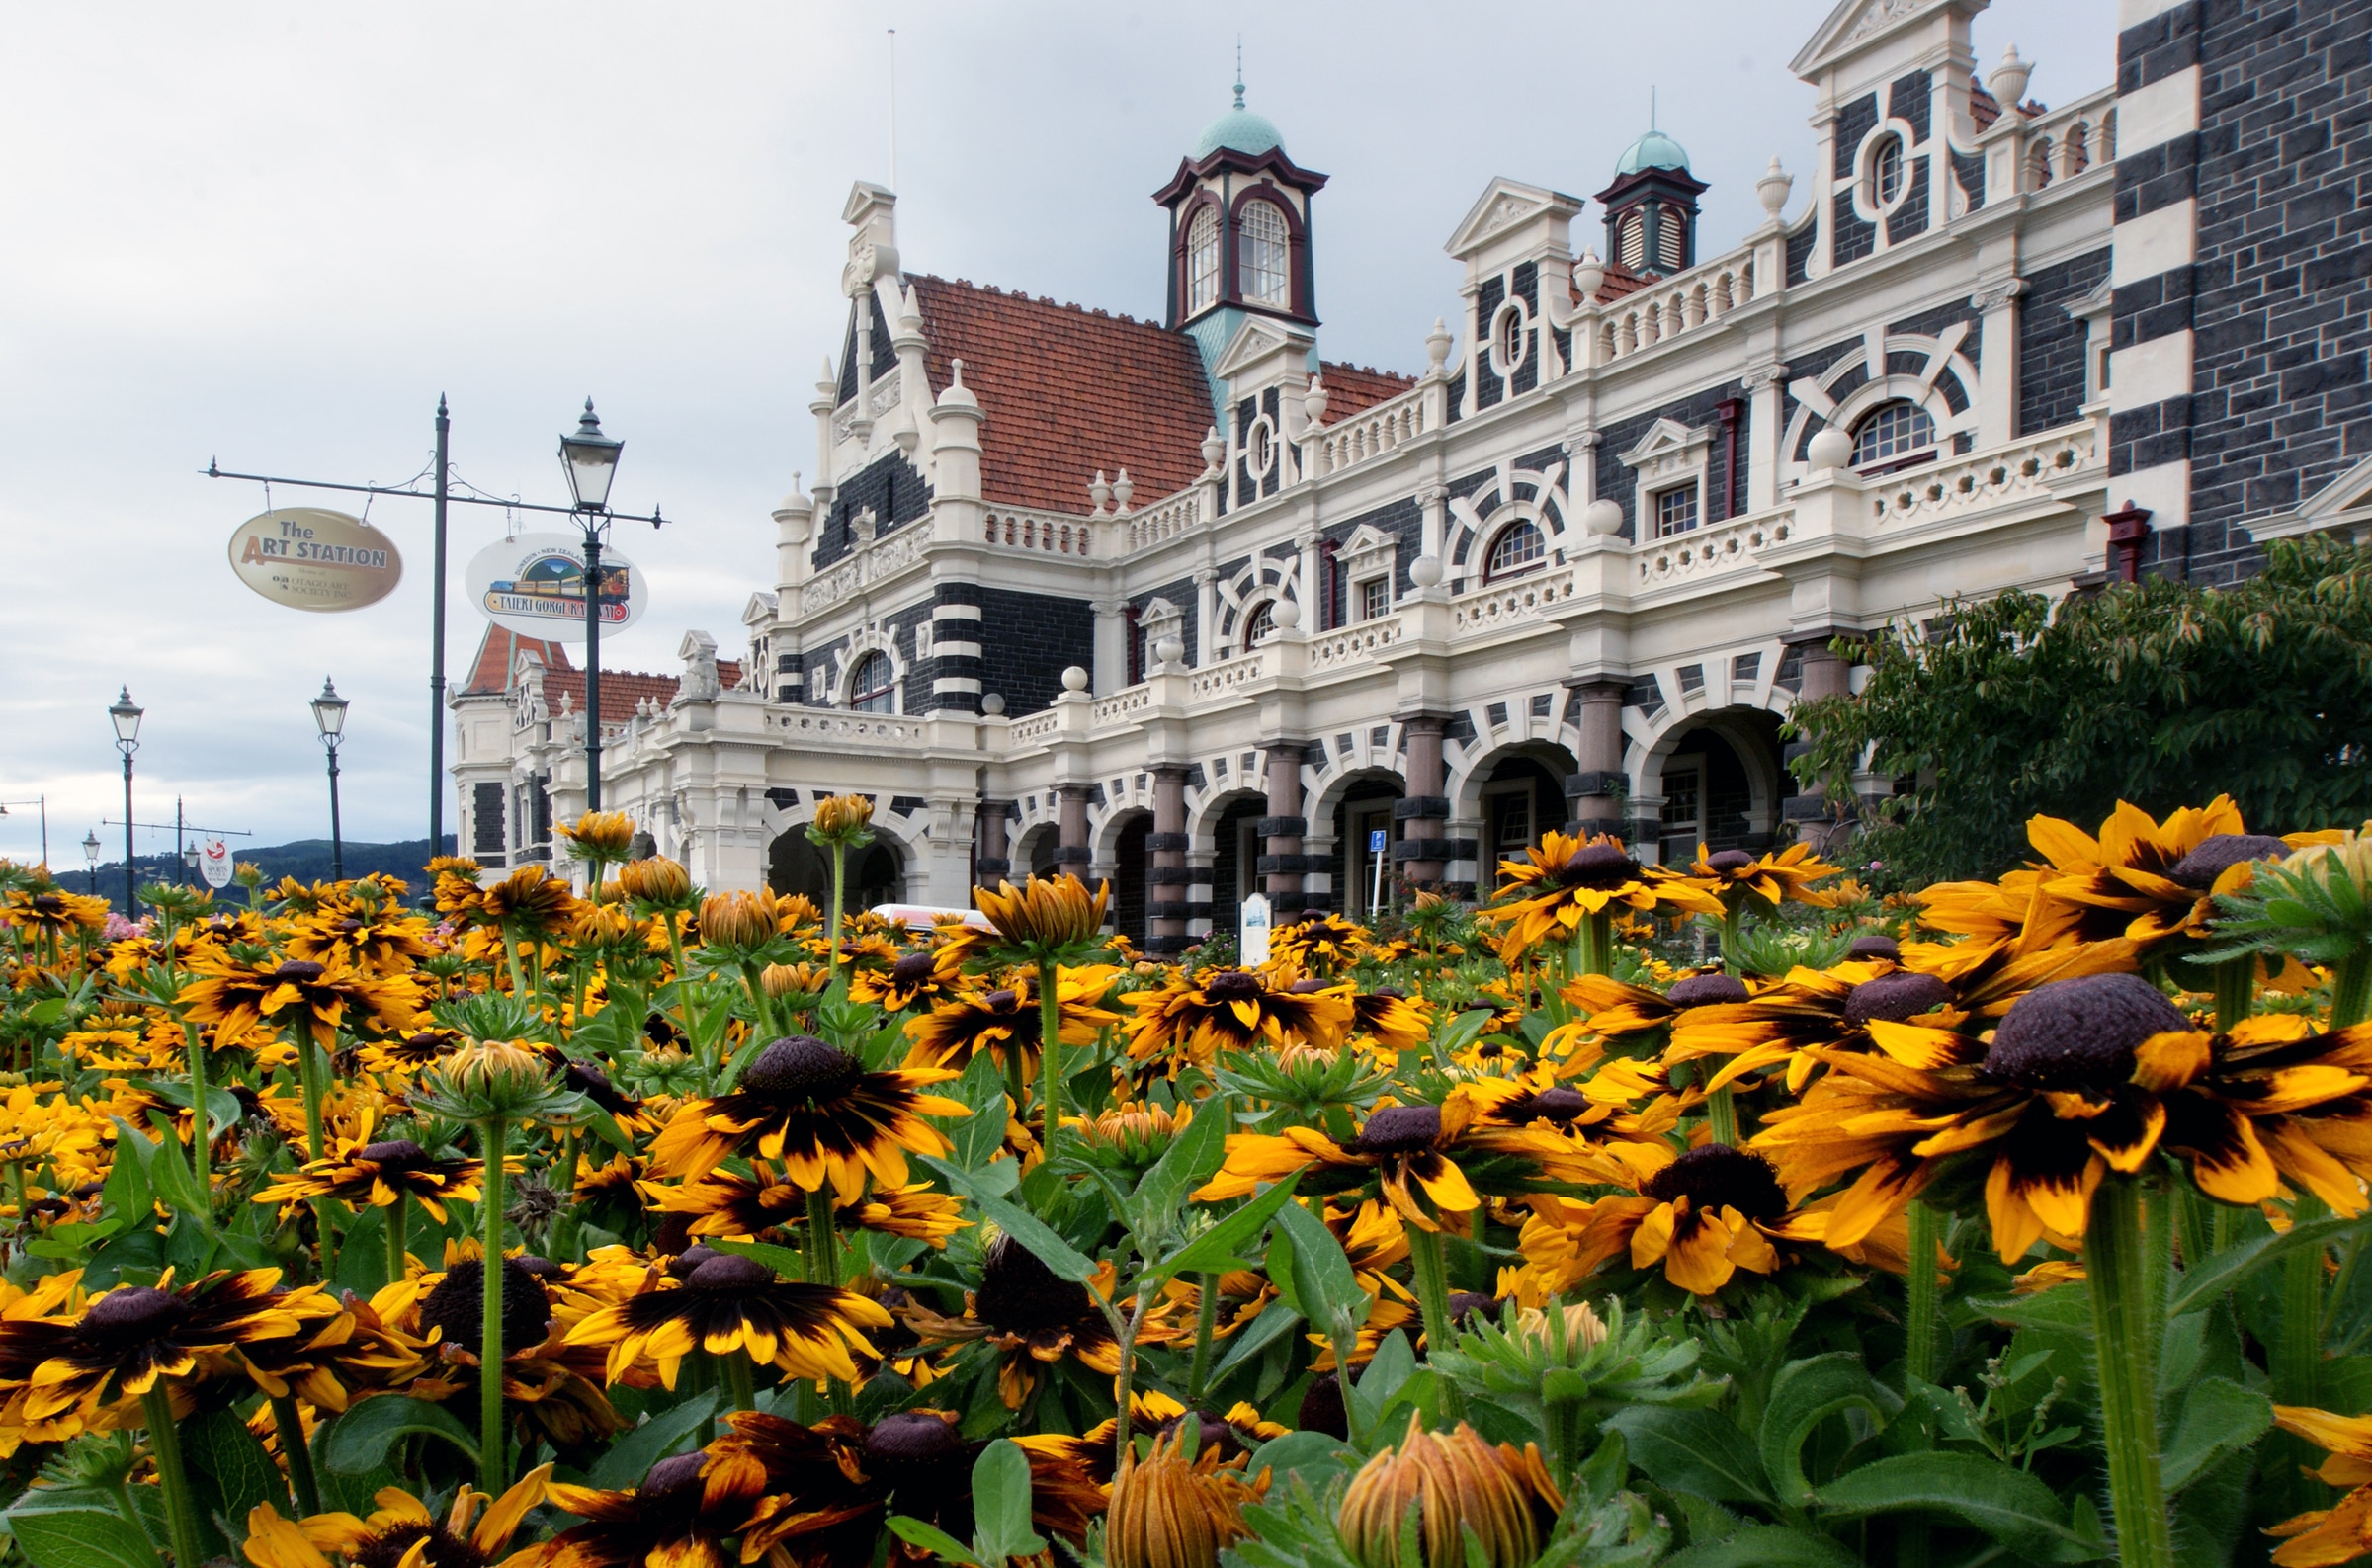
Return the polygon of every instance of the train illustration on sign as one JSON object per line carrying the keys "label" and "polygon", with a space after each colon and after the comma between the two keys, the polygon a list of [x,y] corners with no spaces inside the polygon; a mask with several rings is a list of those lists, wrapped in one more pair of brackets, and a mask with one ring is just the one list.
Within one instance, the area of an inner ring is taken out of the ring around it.
{"label": "train illustration on sign", "polygon": [[[580,624],[586,619],[582,564],[571,555],[557,550],[543,550],[525,558],[512,578],[491,580],[483,594],[483,607],[488,614]],[[633,568],[624,562],[604,563],[599,599],[599,615],[603,625],[621,625],[629,619]]]}

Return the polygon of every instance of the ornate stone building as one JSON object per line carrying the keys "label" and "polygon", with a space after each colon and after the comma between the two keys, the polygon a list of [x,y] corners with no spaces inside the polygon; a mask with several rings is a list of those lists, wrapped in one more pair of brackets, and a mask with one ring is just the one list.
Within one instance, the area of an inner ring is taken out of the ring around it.
{"label": "ornate stone building", "polygon": [[[1589,201],[1511,177],[1491,181],[1445,246],[1462,273],[1454,309],[1411,311],[1423,369],[1400,376],[1322,359],[1313,210],[1325,185],[1238,96],[1152,196],[1165,217],[1166,315],[1145,322],[908,269],[890,191],[859,183],[846,202],[848,322],[815,386],[816,474],[778,505],[775,578],[746,607],[747,659],[720,663],[715,637],[688,633],[681,677],[604,677],[605,794],[710,885],[816,889],[822,869],[801,829],[823,793],[872,793],[882,841],[856,874],[866,897],[962,904],[974,879],[1058,867],[1113,879],[1120,927],[1160,950],[1232,924],[1245,892],[1365,912],[1402,880],[1468,885],[1550,826],[1619,831],[1649,857],[1768,842],[1842,805],[1799,793],[1785,769],[1780,724],[1797,700],[1850,688],[1832,642],[2010,586],[2059,595],[2137,570],[2245,571],[2257,537],[2372,518],[2372,426],[2364,416],[2363,118],[2372,3],[2324,5],[2316,29],[2266,29],[2250,4],[2123,0],[2120,81],[2046,109],[2013,51],[1981,73],[1971,26],[1986,0],[1846,0],[1791,62],[1810,89],[1816,162],[1756,183],[1763,220],[1742,237],[1700,232],[1700,183],[1670,135],[1642,136]],[[584,798],[582,684],[561,650],[494,635],[454,706],[464,842],[491,864],[538,858]]]}

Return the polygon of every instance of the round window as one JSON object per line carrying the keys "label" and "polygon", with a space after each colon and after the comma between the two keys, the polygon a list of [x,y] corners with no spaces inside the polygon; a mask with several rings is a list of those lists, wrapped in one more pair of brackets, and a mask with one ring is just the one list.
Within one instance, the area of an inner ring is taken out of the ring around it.
{"label": "round window", "polygon": [[1247,434],[1245,451],[1247,465],[1254,475],[1264,477],[1268,474],[1275,460],[1275,446],[1272,429],[1267,417],[1263,415],[1254,421]]}
{"label": "round window", "polygon": [[1869,155],[1866,188],[1867,206],[1881,209],[1891,207],[1903,194],[1905,182],[1905,160],[1903,144],[1899,136],[1890,133],[1878,138],[1873,144]]}
{"label": "round window", "polygon": [[1527,344],[1526,324],[1523,312],[1519,306],[1511,302],[1501,308],[1493,324],[1492,353],[1496,370],[1503,374],[1511,372],[1523,363]]}

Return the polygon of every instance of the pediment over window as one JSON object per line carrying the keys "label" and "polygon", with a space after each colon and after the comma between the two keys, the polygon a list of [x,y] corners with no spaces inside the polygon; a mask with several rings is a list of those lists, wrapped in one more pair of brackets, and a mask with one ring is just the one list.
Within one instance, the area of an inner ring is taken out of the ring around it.
{"label": "pediment over window", "polygon": [[1706,427],[1689,427],[1673,419],[1663,418],[1657,420],[1632,449],[1617,454],[1623,463],[1644,475],[1693,465],[1710,446],[1712,431]]}
{"label": "pediment over window", "polygon": [[1389,564],[1397,560],[1398,538],[1370,524],[1363,524],[1344,540],[1338,551],[1338,557],[1347,569],[1355,574],[1379,562]]}
{"label": "pediment over window", "polygon": [[1461,259],[1528,221],[1546,215],[1554,218],[1562,229],[1583,209],[1580,200],[1548,189],[1501,178],[1493,179],[1445,245],[1449,255]]}
{"label": "pediment over window", "polygon": [[1218,361],[1214,371],[1221,379],[1232,382],[1264,369],[1272,356],[1289,350],[1305,358],[1315,342],[1311,335],[1269,317],[1253,315],[1247,317]]}

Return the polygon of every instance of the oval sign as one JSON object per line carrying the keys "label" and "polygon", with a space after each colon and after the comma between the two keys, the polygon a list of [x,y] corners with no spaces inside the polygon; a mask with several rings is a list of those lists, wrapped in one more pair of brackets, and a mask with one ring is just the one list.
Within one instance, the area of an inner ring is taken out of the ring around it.
{"label": "oval sign", "polygon": [[233,859],[224,841],[217,837],[202,840],[199,851],[199,865],[206,886],[218,890],[229,883],[234,867]]}
{"label": "oval sign", "polygon": [[[549,639],[583,631],[586,619],[581,536],[555,534],[526,534],[488,545],[471,559],[466,571],[469,599],[490,621],[518,633]],[[641,574],[630,560],[605,546],[599,608],[603,632],[621,631],[638,619],[647,604]]]}
{"label": "oval sign", "polygon": [[229,559],[240,580],[262,597],[297,610],[331,613],[361,609],[388,596],[400,582],[403,562],[393,542],[378,530],[353,515],[318,508],[296,507],[271,510],[240,525],[229,541]]}

